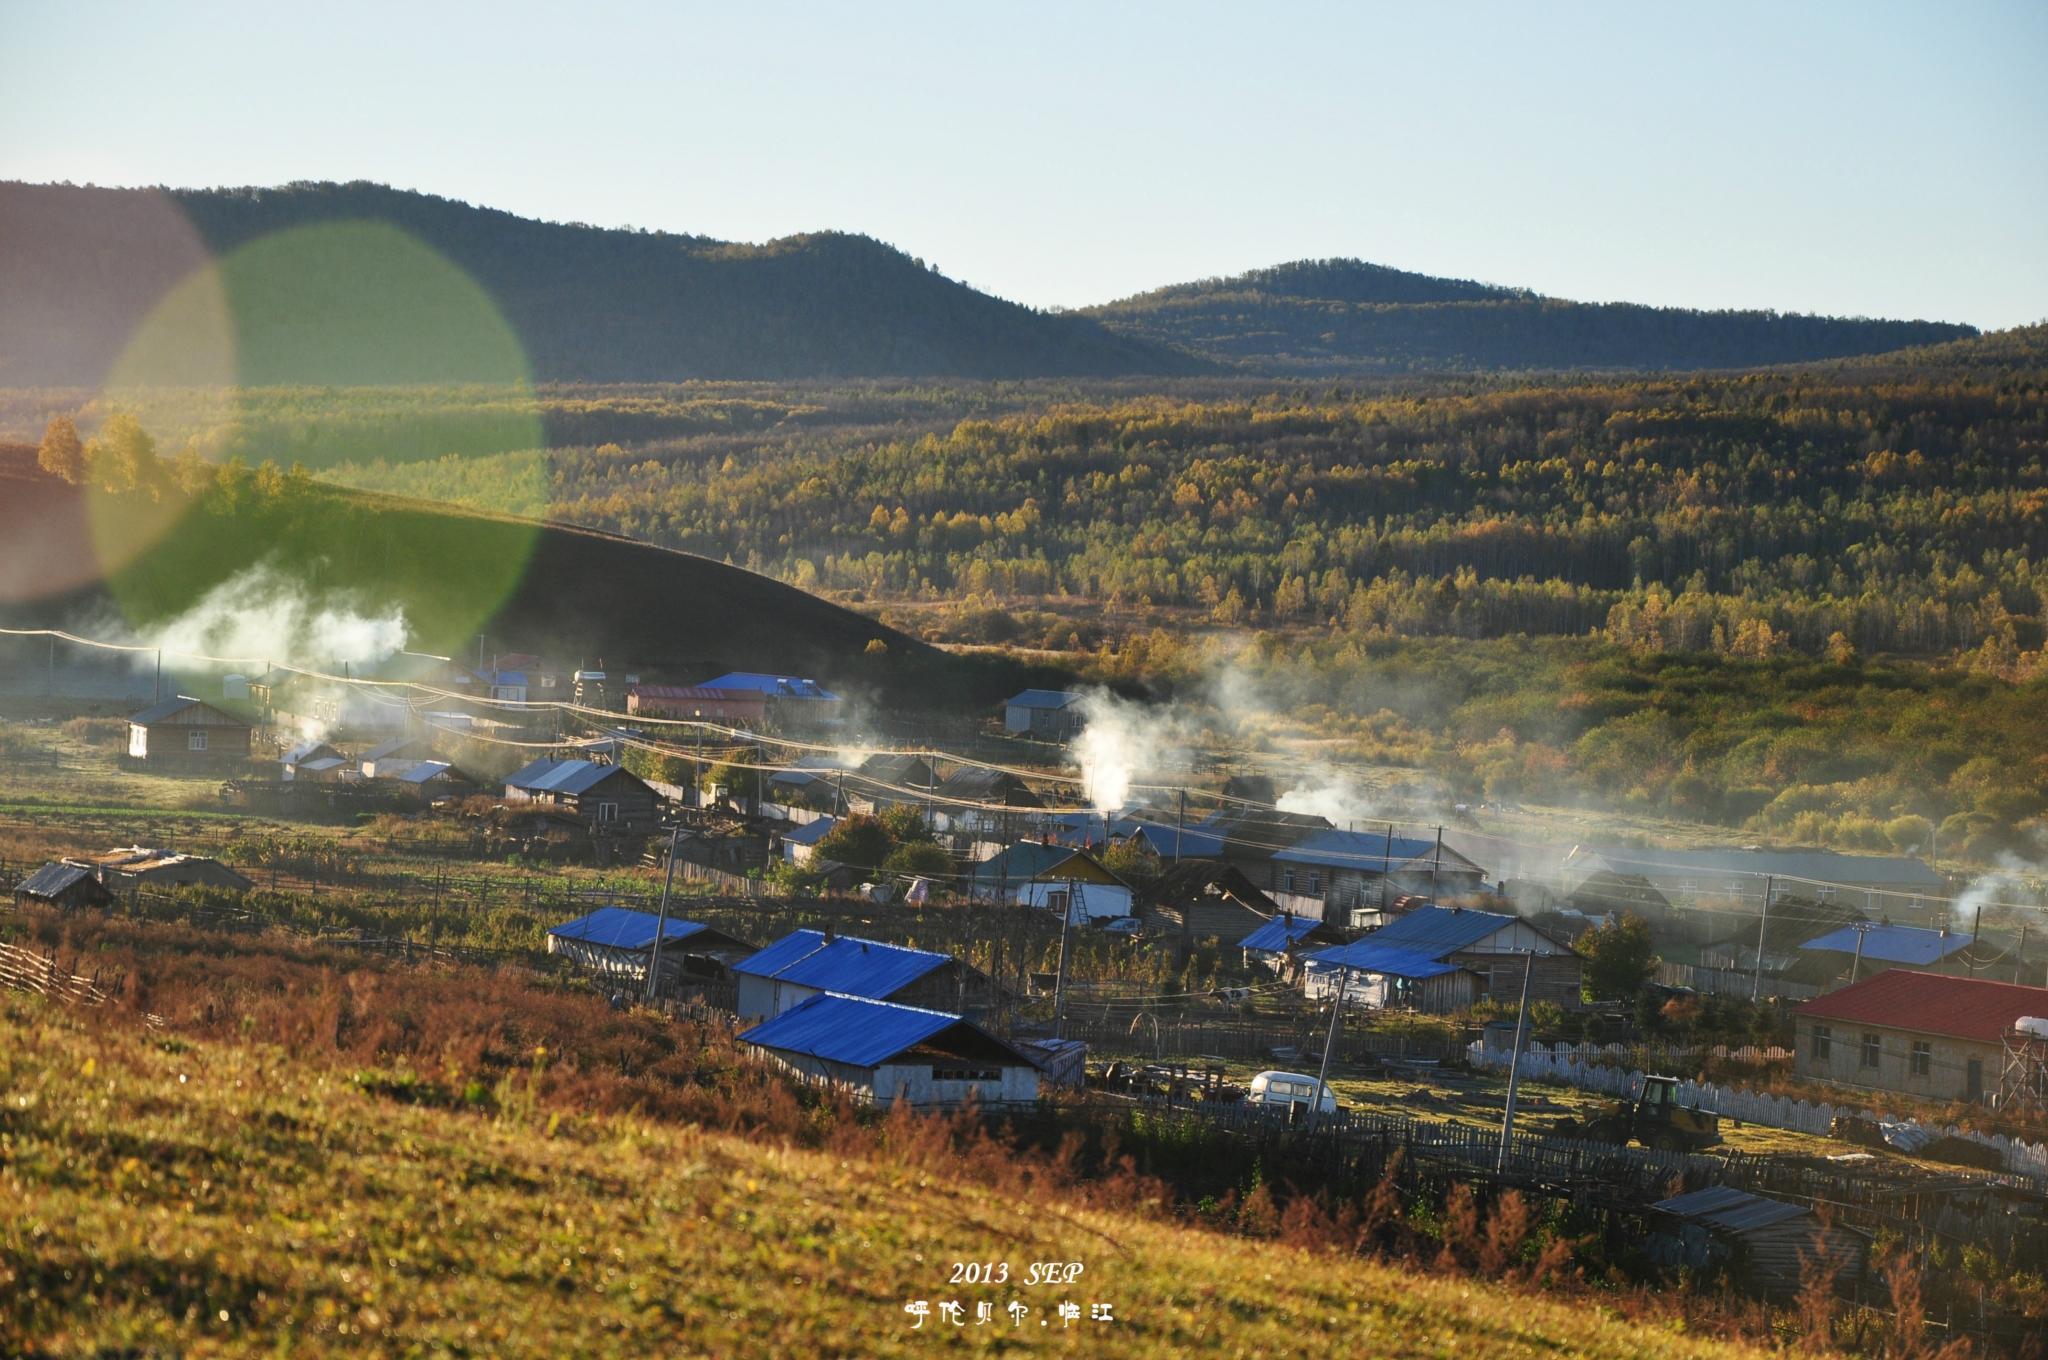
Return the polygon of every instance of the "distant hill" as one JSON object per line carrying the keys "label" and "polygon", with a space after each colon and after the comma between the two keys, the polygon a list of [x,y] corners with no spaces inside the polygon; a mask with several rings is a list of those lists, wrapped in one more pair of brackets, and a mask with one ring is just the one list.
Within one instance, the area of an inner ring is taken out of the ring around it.
{"label": "distant hill", "polygon": [[1541,297],[1529,291],[1408,273],[1354,260],[1299,261],[1230,278],[1172,286],[1082,311],[1127,337],[1184,348],[1245,370],[1294,373],[1441,370],[1698,369],[1755,367],[1892,351],[1976,336],[1974,327],[1949,323],[1836,318],[1754,311],[1701,311],[1622,304],[1586,304]]}
{"label": "distant hill", "polygon": [[1208,363],[1074,315],[1050,315],[983,294],[870,237],[825,232],[749,246],[696,237],[534,221],[433,196],[363,183],[168,192],[0,183],[0,385],[93,385],[103,380],[147,314],[200,264],[293,228],[369,223],[398,229],[458,266],[464,278],[436,276],[433,257],[389,252],[388,239],[360,232],[282,259],[294,278],[287,288],[258,266],[228,275],[243,383],[360,384],[504,379],[502,355],[470,353],[448,333],[472,280],[507,320],[535,380],[612,382],[906,375],[999,378],[1200,373]]}

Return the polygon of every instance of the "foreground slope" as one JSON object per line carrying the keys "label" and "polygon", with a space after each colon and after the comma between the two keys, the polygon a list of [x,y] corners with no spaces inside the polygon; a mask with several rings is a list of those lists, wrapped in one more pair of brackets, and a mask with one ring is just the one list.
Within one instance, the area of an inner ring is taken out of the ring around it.
{"label": "foreground slope", "polygon": [[1437,278],[1342,259],[1291,263],[1230,278],[1175,285],[1083,311],[1130,338],[1177,346],[1251,370],[1283,372],[1740,368],[1868,354],[1948,341],[1977,334],[1972,327],[1944,323],[1580,303],[1538,296],[1525,290]]}
{"label": "foreground slope", "polygon": [[[1052,1197],[1011,1197],[952,1181],[931,1166],[763,1146],[730,1135],[630,1118],[555,1118],[522,1103],[514,1082],[498,1115],[400,1105],[277,1048],[196,1043],[71,1016],[7,993],[0,1025],[0,1188],[0,1342],[9,1352],[243,1354],[912,1355],[944,1344],[1110,1356],[1202,1355],[1711,1357],[1751,1352],[1610,1319],[1600,1309],[1199,1233],[1127,1215],[1069,1209]],[[949,1284],[953,1261],[1081,1261],[1087,1269],[1072,1287],[982,1288]],[[967,1304],[963,1328],[933,1317],[915,1331],[904,1304],[918,1299]],[[974,1302],[994,1303],[996,1322],[974,1325]],[[1081,1320],[1062,1326],[1059,1302],[1079,1303]],[[1031,1310],[1020,1327],[1003,1310],[1015,1299]],[[1110,1303],[1114,1323],[1092,1321],[1094,1303]]]}
{"label": "foreground slope", "polygon": [[[821,376],[938,375],[994,378],[1196,372],[1207,365],[1184,354],[1106,330],[1086,317],[1049,315],[981,293],[878,241],[833,231],[795,236],[757,246],[704,238],[546,222],[374,184],[297,184],[271,189],[144,191],[9,183],[0,191],[0,380],[13,385],[93,385],[103,380],[144,317],[172,287],[208,260],[294,228],[368,223],[394,227],[451,261],[488,295],[511,325],[537,380],[625,382]],[[404,343],[385,342],[347,353],[334,334],[391,318],[353,316],[354,300],[380,286],[384,261],[348,259],[311,249],[285,261],[286,283],[228,275],[243,383],[356,384],[505,376],[441,370],[447,351],[424,347],[411,371],[390,370]],[[307,316],[320,316],[319,334],[304,344]],[[414,317],[420,335],[434,330],[439,318]],[[413,299],[395,295],[386,311],[404,311]],[[328,268],[349,272],[340,282],[321,277]]]}

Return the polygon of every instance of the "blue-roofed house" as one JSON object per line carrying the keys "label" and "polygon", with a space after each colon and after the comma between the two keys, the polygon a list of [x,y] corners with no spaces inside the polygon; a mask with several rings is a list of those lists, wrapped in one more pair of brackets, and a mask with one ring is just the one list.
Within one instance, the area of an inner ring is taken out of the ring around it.
{"label": "blue-roofed house", "polygon": [[733,965],[738,981],[737,1012],[743,1019],[773,1017],[820,993],[828,992],[961,1011],[971,972],[948,955],[872,940],[805,929],[794,932]]}
{"label": "blue-roofed house", "polygon": [[788,862],[801,865],[808,863],[812,859],[817,845],[838,824],[838,819],[830,816],[821,816],[810,822],[783,833],[781,839],[784,857]]}
{"label": "blue-roofed house", "polygon": [[1383,832],[1329,829],[1314,832],[1272,855],[1275,891],[1290,895],[1279,899],[1283,905],[1345,925],[1374,923],[1356,919],[1358,914],[1382,912],[1398,895],[1430,894],[1437,902],[1481,891],[1486,878],[1482,867],[1446,845],[1440,853],[1435,839],[1410,838]]}
{"label": "blue-roofed house", "polygon": [[[1849,979],[1853,971],[1859,981],[1893,968],[1960,976],[1983,976],[1990,965],[2003,957],[2003,951],[1988,942],[1975,942],[1969,933],[1902,925],[1867,923],[1861,926],[1846,925],[1804,942],[1786,975],[1796,980],[1825,986]],[[1996,974],[2010,979],[2010,961]]]}
{"label": "blue-roofed house", "polygon": [[1080,709],[1081,694],[1076,692],[1029,689],[1018,694],[1004,702],[1005,730],[1046,740],[1063,741],[1077,732],[1086,724]]}
{"label": "blue-roofed house", "polygon": [[1574,949],[1548,935],[1520,917],[1457,907],[1430,906],[1416,910],[1367,935],[1361,943],[1399,950],[1470,971],[1477,981],[1476,994],[1510,1002],[1519,998],[1525,971],[1534,963],[1529,999],[1574,1007],[1580,1004],[1584,962]]}
{"label": "blue-roofed house", "polygon": [[979,900],[1037,907],[1058,914],[1072,913],[1073,923],[1080,924],[1133,915],[1134,900],[1131,888],[1086,850],[1040,841],[1020,841],[974,866],[967,888],[970,896]]}
{"label": "blue-roofed house", "polygon": [[888,1105],[901,1101],[918,1110],[956,1109],[970,1102],[984,1108],[1018,1107],[1037,1100],[1040,1069],[1025,1055],[972,1022],[950,1013],[823,991],[742,1033],[741,1040],[807,1079],[843,1091],[861,1103]]}
{"label": "blue-roofed house", "polygon": [[769,721],[796,726],[811,726],[839,721],[843,702],[841,697],[826,690],[813,679],[760,673],[733,672],[702,683],[700,689],[755,692],[763,697],[765,714]]}
{"label": "blue-roofed house", "polygon": [[647,783],[621,766],[590,761],[543,758],[530,763],[507,778],[504,797],[508,803],[529,802],[572,813],[589,824],[614,826],[620,829],[651,828],[656,822],[657,796]]}
{"label": "blue-roofed house", "polygon": [[1471,970],[1417,951],[1377,942],[1372,934],[1362,940],[1308,954],[1302,959],[1304,996],[1321,1001],[1336,995],[1340,981],[1344,1003],[1371,1008],[1404,1008],[1430,1014],[1444,1014],[1468,1008],[1479,996],[1479,978]]}
{"label": "blue-roofed house", "polygon": [[728,979],[732,964],[757,951],[751,943],[706,925],[671,916],[664,923],[658,914],[616,907],[604,907],[548,930],[547,952],[571,959],[604,974],[634,979],[644,985],[658,932],[662,941],[663,990],[668,991],[678,981],[703,983]]}
{"label": "blue-roofed house", "polygon": [[1183,958],[1198,940],[1213,939],[1228,948],[1278,914],[1281,909],[1234,866],[1215,860],[1193,858],[1176,862],[1163,860],[1155,877],[1138,891],[1134,911],[1143,921],[1147,935],[1178,940],[1178,949]]}

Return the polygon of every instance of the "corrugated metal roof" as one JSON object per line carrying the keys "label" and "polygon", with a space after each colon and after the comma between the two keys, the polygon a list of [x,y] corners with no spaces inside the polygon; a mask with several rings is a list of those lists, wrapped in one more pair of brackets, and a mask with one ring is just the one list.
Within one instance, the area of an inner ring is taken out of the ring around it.
{"label": "corrugated metal roof", "polygon": [[53,861],[43,866],[16,886],[15,892],[46,898],[54,898],[83,879],[95,877],[90,870],[82,866]]}
{"label": "corrugated metal roof", "polygon": [[1846,926],[1804,943],[1801,948],[1854,954],[1857,950],[1857,936],[1863,935],[1862,954],[1865,959],[1902,964],[1931,965],[1952,954],[1968,948],[1971,943],[1970,936],[1911,926],[1878,925],[1859,932],[1854,926]]}
{"label": "corrugated metal roof", "polygon": [[422,761],[395,777],[401,782],[417,784],[426,782],[441,774],[451,771],[453,767],[450,763],[438,761]]}
{"label": "corrugated metal roof", "polygon": [[361,760],[366,763],[373,763],[384,758],[395,757],[416,747],[422,750],[431,750],[431,743],[424,738],[400,736],[389,739],[372,747],[363,753]]}
{"label": "corrugated metal roof", "polygon": [[771,697],[831,701],[835,701],[840,697],[825,690],[812,679],[780,676],[760,673],[734,672],[706,682],[701,688],[712,689],[754,691]]}
{"label": "corrugated metal roof", "polygon": [[147,726],[194,707],[205,708],[229,724],[244,726],[239,720],[203,701],[189,696],[178,696],[163,701],[132,715],[127,721],[133,724]]}
{"label": "corrugated metal roof", "polygon": [[1080,693],[1034,689],[1028,689],[1005,701],[1005,707],[1018,706],[1037,709],[1062,709],[1076,702],[1082,697]]}
{"label": "corrugated metal roof", "polygon": [[[739,1036],[751,1045],[867,1068],[878,1066],[906,1051],[958,1025],[980,1030],[959,1016],[867,998],[829,993],[811,997]],[[1011,1051],[1019,1064],[1028,1064],[1028,1059]]]}
{"label": "corrugated metal roof", "polygon": [[1226,839],[1220,832],[1201,826],[1182,827],[1132,819],[1119,819],[1111,823],[1111,834],[1126,839],[1142,835],[1149,846],[1163,859],[1171,859],[1176,856],[1196,858],[1221,857]]}
{"label": "corrugated metal roof", "polygon": [[975,886],[1019,885],[1038,880],[1076,880],[1111,885],[1121,881],[1086,852],[1064,845],[1028,841],[1021,842],[976,865],[972,874]]}
{"label": "corrugated metal roof", "polygon": [[820,931],[798,930],[733,966],[737,972],[766,977],[854,997],[883,999],[952,961],[950,956],[846,935],[828,941]]}
{"label": "corrugated metal roof", "polygon": [[1467,910],[1431,906],[1420,908],[1373,933],[1373,943],[1415,951],[1433,959],[1468,947],[1491,935],[1517,924],[1519,917]]}
{"label": "corrugated metal roof", "polygon": [[1714,1186],[1656,1202],[1654,1208],[1738,1234],[1809,1215],[1809,1211],[1798,1205],[1767,1198],[1725,1186]]}
{"label": "corrugated metal roof", "polygon": [[[615,907],[607,907],[549,929],[550,935],[616,948],[631,950],[650,948],[656,937],[657,926],[663,924],[656,914]],[[702,923],[670,917],[660,933],[666,944],[684,939],[707,929]]]}
{"label": "corrugated metal roof", "polygon": [[1322,922],[1304,917],[1283,914],[1268,921],[1238,942],[1239,947],[1256,951],[1283,952],[1319,927]]}
{"label": "corrugated metal roof", "polygon": [[2020,1016],[2048,1016],[2048,989],[1893,968],[1839,991],[1795,1006],[1795,1014],[1823,1020],[1836,1020],[1997,1043]]}
{"label": "corrugated metal roof", "polygon": [[782,835],[785,843],[814,846],[826,836],[836,825],[837,819],[829,816],[823,816]]}
{"label": "corrugated metal roof", "polygon": [[[1434,840],[1394,836],[1389,853],[1388,838],[1383,834],[1334,830],[1314,832],[1271,856],[1276,861],[1351,868],[1378,873],[1390,862],[1393,870],[1418,859],[1434,863],[1437,848]],[[1442,866],[1454,870],[1479,870],[1480,866],[1446,845],[1442,853]]]}
{"label": "corrugated metal roof", "polygon": [[1455,966],[1441,962],[1425,954],[1377,943],[1369,938],[1348,945],[1330,948],[1307,956],[1309,965],[1335,970],[1348,964],[1354,971],[1419,980],[1461,971]]}
{"label": "corrugated metal roof", "polygon": [[544,792],[580,794],[615,775],[621,775],[637,781],[637,777],[619,766],[581,760],[551,760],[546,758],[532,762],[506,779],[507,786],[531,792]]}

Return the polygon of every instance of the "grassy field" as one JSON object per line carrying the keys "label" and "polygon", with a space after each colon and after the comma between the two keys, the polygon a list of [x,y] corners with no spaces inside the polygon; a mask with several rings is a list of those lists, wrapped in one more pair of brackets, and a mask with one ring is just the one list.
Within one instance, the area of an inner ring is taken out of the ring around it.
{"label": "grassy field", "polygon": [[[196,1041],[143,1030],[126,1013],[77,1017],[10,994],[0,1026],[5,1165],[0,1202],[0,1327],[7,1350],[62,1355],[121,1354],[906,1355],[936,1347],[1113,1355],[1696,1356],[1747,1354],[1746,1349],[1688,1335],[1679,1312],[1657,1325],[1625,1321],[1613,1307],[1183,1228],[1138,1208],[1088,1208],[1089,1194],[1035,1194],[1026,1176],[991,1182],[905,1122],[879,1143],[842,1154],[632,1113],[579,1114],[542,1058],[465,1111],[394,1099],[336,1066],[267,1042]],[[953,1261],[1008,1261],[1012,1286],[986,1289],[948,1283]],[[1032,1261],[1082,1261],[1086,1272],[1070,1287],[1016,1287]],[[943,1300],[964,1303],[966,1324],[955,1329],[935,1311]],[[921,1329],[904,1305],[920,1298],[936,1309]],[[996,1320],[976,1326],[974,1303],[993,1303]],[[1081,1306],[1077,1322],[1057,1316],[1061,1301]],[[1018,1327],[1005,1309],[1013,1300],[1029,1310]],[[1115,1322],[1093,1321],[1093,1305],[1108,1304]]]}

